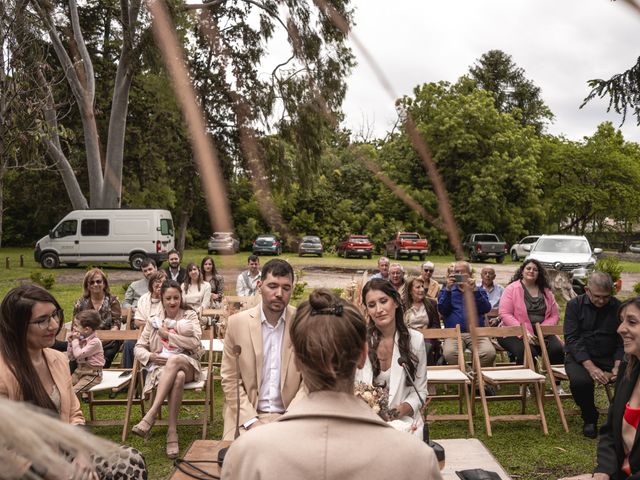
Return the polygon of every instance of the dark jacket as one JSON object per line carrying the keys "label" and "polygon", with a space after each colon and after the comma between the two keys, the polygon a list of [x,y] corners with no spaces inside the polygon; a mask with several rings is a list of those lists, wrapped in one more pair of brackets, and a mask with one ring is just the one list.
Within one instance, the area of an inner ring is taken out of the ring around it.
{"label": "dark jacket", "polygon": [[[184,267],[180,266],[179,268],[179,272],[176,281],[181,285],[182,285],[186,277],[186,270]],[[172,275],[170,270],[170,266],[164,269],[167,275],[167,279],[170,280],[172,279]]]}
{"label": "dark jacket", "polygon": [[597,464],[594,472],[608,474],[611,480],[640,480],[640,429],[636,432],[636,436],[629,456],[631,471],[635,472],[633,476],[628,476],[620,470],[625,456],[622,437],[622,423],[626,405],[637,382],[640,371],[640,362],[635,361],[635,367],[631,373],[630,378],[627,378],[626,371],[628,364],[625,360],[620,366],[615,389],[615,396],[609,409],[606,423],[601,427],[597,451]]}
{"label": "dark jacket", "polygon": [[601,363],[613,364],[615,360],[622,360],[624,353],[622,339],[617,332],[620,322],[617,314],[620,304],[619,300],[612,297],[607,305],[601,308],[594,307],[587,295],[583,294],[573,299],[567,303],[563,326],[565,341],[565,351],[573,357],[575,361],[581,363],[587,360],[599,359]]}

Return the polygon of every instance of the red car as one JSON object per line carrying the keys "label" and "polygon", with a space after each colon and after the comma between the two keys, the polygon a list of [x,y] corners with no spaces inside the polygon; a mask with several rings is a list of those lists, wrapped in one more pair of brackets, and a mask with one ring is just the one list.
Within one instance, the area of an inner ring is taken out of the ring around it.
{"label": "red car", "polygon": [[339,242],[336,247],[336,252],[338,256],[343,256],[345,259],[351,256],[372,258],[373,250],[373,244],[366,235],[348,235]]}

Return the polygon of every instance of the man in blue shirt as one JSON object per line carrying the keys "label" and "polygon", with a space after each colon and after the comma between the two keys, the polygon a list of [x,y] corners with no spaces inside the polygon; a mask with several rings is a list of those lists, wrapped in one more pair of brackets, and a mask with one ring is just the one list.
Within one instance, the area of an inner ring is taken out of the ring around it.
{"label": "man in blue shirt", "polygon": [[[467,317],[464,306],[464,292],[467,288],[472,290],[478,316],[479,326],[484,326],[484,315],[492,309],[486,291],[481,287],[477,287],[471,276],[471,267],[469,263],[464,261],[457,261],[454,266],[454,271],[447,278],[446,284],[438,296],[438,309],[444,319],[445,328],[453,328],[459,324],[462,332],[463,349],[467,348],[471,349],[471,338],[466,321]],[[496,354],[495,349],[488,337],[478,338],[477,345],[481,366],[486,367],[493,365]],[[447,364],[457,365],[458,359],[457,339],[452,338],[446,338],[443,344],[443,355]]]}
{"label": "man in blue shirt", "polygon": [[496,275],[495,268],[488,266],[482,268],[481,273],[481,281],[476,283],[477,287],[485,290],[488,296],[488,299],[491,305],[491,310],[485,315],[485,325],[490,326],[498,326],[498,313],[500,300],[504,290],[502,286],[494,282]]}

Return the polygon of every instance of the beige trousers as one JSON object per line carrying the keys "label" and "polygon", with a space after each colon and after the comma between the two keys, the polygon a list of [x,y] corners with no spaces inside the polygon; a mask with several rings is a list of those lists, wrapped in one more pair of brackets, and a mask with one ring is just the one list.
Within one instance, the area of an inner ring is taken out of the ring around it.
{"label": "beige trousers", "polygon": [[[480,337],[477,343],[481,367],[488,367],[493,366],[496,355],[495,349],[489,338],[485,337]],[[453,338],[445,338],[443,344],[443,355],[447,364],[452,365],[457,365],[458,361],[458,356],[457,339]],[[471,350],[472,346],[471,337],[471,333],[462,333],[463,350],[467,349]]]}

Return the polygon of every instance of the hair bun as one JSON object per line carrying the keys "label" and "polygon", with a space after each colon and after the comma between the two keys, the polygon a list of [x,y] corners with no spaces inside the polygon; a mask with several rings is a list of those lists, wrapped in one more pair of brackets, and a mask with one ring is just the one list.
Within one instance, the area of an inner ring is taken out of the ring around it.
{"label": "hair bun", "polygon": [[333,307],[337,302],[337,298],[332,292],[325,288],[321,288],[313,291],[310,295],[308,300],[312,310],[321,310]]}

